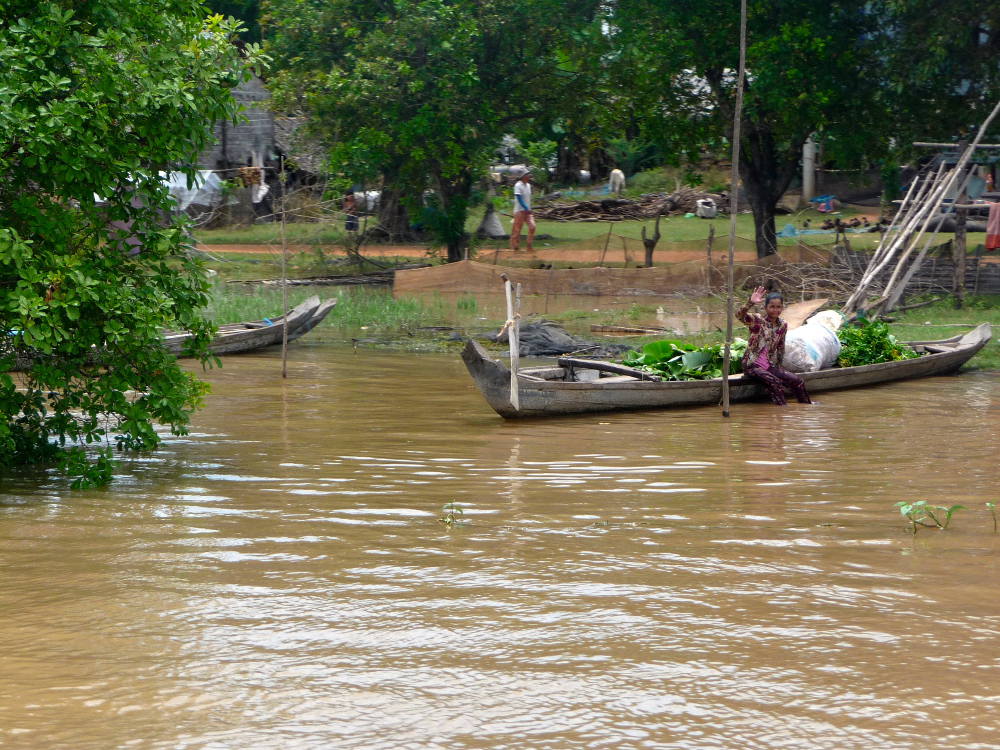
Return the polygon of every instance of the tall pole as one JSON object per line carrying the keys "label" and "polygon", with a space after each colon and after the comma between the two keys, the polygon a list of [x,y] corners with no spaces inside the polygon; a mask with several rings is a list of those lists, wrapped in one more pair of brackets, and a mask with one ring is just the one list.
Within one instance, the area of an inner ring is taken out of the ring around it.
{"label": "tall pole", "polygon": [[815,186],[815,177],[816,143],[811,135],[803,145],[802,164],[802,183],[801,204],[808,205],[808,201],[816,195]]}
{"label": "tall pole", "polygon": [[287,379],[288,308],[287,259],[288,251],[286,233],[286,190],[284,156],[281,155],[279,180],[281,188],[280,213],[280,226],[282,253],[281,271],[282,275],[282,306],[283,316],[282,347],[282,377]]}
{"label": "tall pole", "polygon": [[722,380],[722,413],[724,418],[730,417],[730,399],[729,374],[733,336],[734,294],[734,259],[740,177],[739,165],[740,151],[742,108],[746,61],[747,5],[746,0],[741,0],[740,9],[740,28],[739,65],[734,117],[730,197],[730,221],[728,255],[726,322],[726,338],[724,348]]}

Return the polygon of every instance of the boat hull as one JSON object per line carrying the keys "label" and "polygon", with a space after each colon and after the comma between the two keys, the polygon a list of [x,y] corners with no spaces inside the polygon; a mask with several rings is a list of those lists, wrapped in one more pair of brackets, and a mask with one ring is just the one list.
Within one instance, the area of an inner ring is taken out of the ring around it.
{"label": "boat hull", "polygon": [[[295,307],[286,315],[271,321],[259,321],[221,326],[209,346],[209,352],[218,355],[223,355],[250,351],[281,343],[286,326],[288,331],[288,340],[293,340],[307,332],[324,317],[332,306],[327,303],[322,304],[317,296],[312,296]],[[181,357],[185,356],[185,346],[192,336],[188,333],[167,333],[164,337],[164,344],[167,350]],[[313,323],[313,318],[321,308],[324,308],[321,317]]]}
{"label": "boat hull", "polygon": [[[490,358],[482,346],[470,340],[461,354],[475,383],[492,408],[504,418],[540,417],[593,412],[644,409],[657,409],[719,404],[722,397],[722,380],[663,382],[615,379],[611,382],[592,381],[578,382],[537,377],[531,373],[550,374],[557,368],[534,368],[518,372],[519,409],[514,409],[510,401],[510,370],[503,364]],[[990,325],[983,324],[964,336],[938,342],[921,342],[929,352],[917,358],[855,367],[837,368],[802,374],[810,393],[867,386],[887,382],[945,374],[956,371],[990,340]],[[762,386],[736,375],[730,378],[730,401],[737,402],[765,398],[766,394]]]}

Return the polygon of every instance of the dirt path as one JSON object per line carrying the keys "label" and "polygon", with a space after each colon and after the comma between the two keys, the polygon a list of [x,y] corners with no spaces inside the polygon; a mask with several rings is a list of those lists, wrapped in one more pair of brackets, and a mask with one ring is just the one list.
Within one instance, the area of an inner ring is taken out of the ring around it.
{"label": "dirt path", "polygon": [[[214,254],[233,254],[272,255],[280,258],[281,250],[280,246],[265,244],[200,244],[196,247],[203,252]],[[421,246],[387,245],[380,245],[373,248],[366,248],[363,254],[375,257],[387,256],[410,257],[425,257],[428,252],[428,248]],[[306,253],[315,252],[319,246],[313,245],[291,244],[287,249],[293,253]],[[342,256],[348,254],[342,248],[331,246],[322,246],[323,253],[327,255]]]}
{"label": "dirt path", "polygon": [[[621,249],[609,249],[606,253],[599,249],[546,247],[536,249],[532,252],[520,251],[481,249],[476,258],[481,262],[503,264],[511,260],[524,261],[536,260],[597,264],[604,255],[604,262],[618,264],[624,261],[632,265],[640,264],[645,256],[632,252],[625,255]],[[205,245],[199,244],[198,249],[211,254],[223,255],[227,254],[266,255],[280,257],[280,248],[273,245],[249,244],[221,244]],[[378,245],[365,248],[361,254],[372,257],[388,257],[427,258],[430,252],[429,247],[418,245]],[[655,252],[654,259],[660,263],[705,260],[705,253],[697,251],[662,250]],[[317,245],[290,245],[289,250],[294,253],[315,252]],[[752,251],[736,251],[735,261],[751,261],[756,257]],[[325,255],[343,256],[347,253],[341,248],[327,246],[322,249]],[[713,256],[717,259],[723,257],[724,253],[717,250]]]}

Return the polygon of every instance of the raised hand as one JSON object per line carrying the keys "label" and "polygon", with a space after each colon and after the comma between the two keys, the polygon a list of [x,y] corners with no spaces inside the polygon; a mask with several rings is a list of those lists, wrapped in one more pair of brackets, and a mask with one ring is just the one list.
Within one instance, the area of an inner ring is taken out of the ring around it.
{"label": "raised hand", "polygon": [[766,290],[764,286],[759,286],[754,289],[751,295],[749,300],[751,304],[758,304],[764,301],[766,294]]}

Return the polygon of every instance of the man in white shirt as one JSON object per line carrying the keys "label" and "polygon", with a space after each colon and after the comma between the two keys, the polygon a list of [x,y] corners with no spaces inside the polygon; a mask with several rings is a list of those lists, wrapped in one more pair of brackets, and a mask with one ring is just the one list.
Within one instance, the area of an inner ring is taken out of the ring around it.
{"label": "man in white shirt", "polygon": [[536,227],[531,207],[531,172],[527,169],[514,185],[513,223],[511,233],[511,251],[518,251],[522,226],[526,224],[528,229],[526,248],[529,252],[533,250],[533,243]]}

